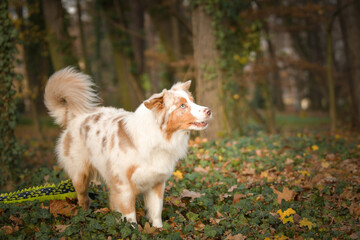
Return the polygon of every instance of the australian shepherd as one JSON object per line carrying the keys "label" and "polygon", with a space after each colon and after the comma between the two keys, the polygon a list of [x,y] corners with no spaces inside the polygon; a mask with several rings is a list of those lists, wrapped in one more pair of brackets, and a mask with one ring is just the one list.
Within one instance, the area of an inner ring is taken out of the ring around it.
{"label": "australian shepherd", "polygon": [[111,107],[99,107],[99,99],[94,90],[94,84],[89,76],[68,67],[53,74],[48,81],[45,90],[45,104],[54,120],[64,129],[57,143],[56,151],[59,163],[70,177],[76,190],[79,204],[84,209],[89,209],[88,185],[93,173],[98,172],[108,187],[110,207],[113,210],[121,212],[123,217],[132,222],[136,222],[135,205],[135,199],[138,194],[143,194],[149,220],[154,227],[162,227],[162,213],[164,189],[166,182],[172,174],[178,160],[186,156],[190,130],[204,130],[208,125],[207,121],[213,116],[209,108],[195,104],[192,96],[189,90],[191,82],[177,83],[168,90],[164,89],[161,93],[155,94],[141,104],[134,113]]}

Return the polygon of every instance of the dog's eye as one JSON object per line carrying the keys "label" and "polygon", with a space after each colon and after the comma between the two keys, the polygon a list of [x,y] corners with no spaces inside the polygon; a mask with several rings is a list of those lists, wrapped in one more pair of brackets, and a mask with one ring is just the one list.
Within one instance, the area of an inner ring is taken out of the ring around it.
{"label": "dog's eye", "polygon": [[187,106],[185,104],[180,104],[182,105],[179,107],[184,108]]}

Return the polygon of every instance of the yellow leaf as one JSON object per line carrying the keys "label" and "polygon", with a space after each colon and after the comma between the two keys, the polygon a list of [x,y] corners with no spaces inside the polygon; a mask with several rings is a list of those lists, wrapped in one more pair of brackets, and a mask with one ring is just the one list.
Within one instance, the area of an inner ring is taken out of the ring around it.
{"label": "yellow leaf", "polygon": [[327,162],[322,162],[321,165],[323,168],[328,168],[330,164]]}
{"label": "yellow leaf", "polygon": [[293,217],[291,215],[290,217],[286,217],[282,220],[283,224],[287,224],[285,223],[290,222],[294,223]]}
{"label": "yellow leaf", "polygon": [[247,63],[247,58],[243,56],[243,58],[242,56],[239,60],[240,63],[244,65],[245,64]]}
{"label": "yellow leaf", "polygon": [[241,97],[237,94],[234,94],[233,97],[233,99],[237,100]]}
{"label": "yellow leaf", "polygon": [[336,134],[335,135],[335,139],[340,139],[342,137],[340,135]]}
{"label": "yellow leaf", "polygon": [[360,144],[356,146],[358,147],[356,148],[359,148],[360,150]]}
{"label": "yellow leaf", "polygon": [[302,171],[298,171],[304,176],[310,176],[310,173],[309,172],[305,170],[300,170]]}
{"label": "yellow leaf", "polygon": [[313,226],[313,223],[306,218],[303,218],[300,222],[300,227],[304,227],[305,226],[309,228],[309,230],[311,230]]}
{"label": "yellow leaf", "polygon": [[316,145],[312,145],[312,147],[311,147],[313,151],[316,151],[320,148]]}
{"label": "yellow leaf", "polygon": [[233,57],[234,60],[238,61],[240,58],[238,54],[235,54]]}
{"label": "yellow leaf", "polygon": [[283,212],[280,208],[277,212],[280,216],[280,219],[284,224],[288,222],[294,222],[293,217],[289,215],[291,215],[297,213],[291,208],[289,208]]}
{"label": "yellow leaf", "polygon": [[262,173],[261,171],[260,177],[263,178],[268,178],[269,176],[269,175],[267,171],[263,171]]}
{"label": "yellow leaf", "polygon": [[183,175],[181,171],[177,170],[174,172],[173,173],[173,174],[176,180],[177,179],[183,179]]}
{"label": "yellow leaf", "polygon": [[272,240],[268,237],[267,237],[263,240]]}
{"label": "yellow leaf", "polygon": [[275,240],[285,240],[289,239],[289,238],[283,235],[279,236],[280,235],[276,235],[275,238]]}
{"label": "yellow leaf", "polygon": [[295,210],[291,209],[293,208],[289,208],[284,212],[285,216],[290,216],[291,214],[295,214],[296,213]]}

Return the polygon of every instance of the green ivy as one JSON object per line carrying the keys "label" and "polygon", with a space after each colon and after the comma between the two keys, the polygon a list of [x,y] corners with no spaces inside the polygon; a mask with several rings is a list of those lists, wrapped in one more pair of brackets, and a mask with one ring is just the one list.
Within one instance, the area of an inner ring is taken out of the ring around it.
{"label": "green ivy", "polygon": [[17,169],[19,169],[19,160],[22,153],[22,149],[15,138],[14,131],[16,124],[16,104],[14,96],[15,95],[15,91],[13,87],[13,80],[21,78],[13,72],[15,59],[14,56],[17,52],[15,43],[18,33],[12,25],[11,21],[8,15],[8,0],[3,0],[0,4],[0,81],[0,131],[1,135],[0,140],[0,185],[7,183],[10,179],[14,179],[17,174]]}
{"label": "green ivy", "polygon": [[220,53],[220,59],[218,59],[218,64],[224,73],[223,84],[224,99],[225,105],[228,109],[228,113],[233,115],[227,116],[231,121],[233,129],[237,129],[243,132],[244,123],[240,122],[242,114],[241,111],[246,111],[246,101],[245,96],[247,92],[241,77],[242,70],[246,64],[253,60],[253,53],[257,52],[260,47],[260,37],[261,23],[256,20],[247,20],[243,14],[252,11],[251,1],[247,0],[194,0],[191,7],[201,7],[205,13],[212,17],[212,25],[216,39],[216,45]]}

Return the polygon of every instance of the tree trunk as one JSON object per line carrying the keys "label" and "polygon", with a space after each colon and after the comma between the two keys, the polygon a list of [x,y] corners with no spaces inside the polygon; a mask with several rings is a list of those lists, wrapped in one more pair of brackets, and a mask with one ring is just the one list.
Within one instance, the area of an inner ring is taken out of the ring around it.
{"label": "tree trunk", "polygon": [[[129,30],[125,28],[125,20],[123,15],[121,11],[121,7],[119,2],[109,2],[109,4],[102,5],[104,11],[112,13],[110,14],[102,14],[102,16],[105,16],[105,21],[109,29],[109,36],[111,43],[113,51],[117,79],[119,84],[121,97],[122,101],[121,106],[128,110],[134,110],[144,99],[144,95],[142,91],[141,87],[139,83],[139,79],[138,70],[132,71],[134,66],[134,58],[125,53],[128,46],[119,43],[124,42],[124,38],[129,38]],[[131,34],[138,35],[136,31],[131,30]],[[121,31],[122,29],[124,35],[119,34],[119,27]],[[116,19],[112,17],[116,15]]]}
{"label": "tree trunk", "polygon": [[212,26],[212,21],[211,17],[205,14],[201,7],[195,7],[192,12],[193,36],[194,61],[196,72],[196,92],[197,102],[200,104],[211,108],[215,118],[212,120],[208,129],[201,133],[202,136],[211,139],[216,139],[221,134],[226,135],[230,133],[230,125],[225,110],[223,91],[223,74],[217,63],[219,56],[219,52],[216,48],[216,40]]}
{"label": "tree trunk", "polygon": [[[345,51],[348,81],[347,82],[349,87],[350,95],[352,106],[352,126],[355,128],[360,129],[360,28],[359,24],[360,20],[360,1],[353,1],[352,5],[343,9],[340,13],[340,21],[344,44]],[[338,4],[342,7],[349,2],[348,1],[338,0]]]}
{"label": "tree trunk", "polygon": [[[24,80],[24,97],[30,104],[28,111],[29,111],[34,124],[36,138],[41,141],[42,137],[39,119],[39,110],[43,104],[43,98],[41,92],[44,78],[47,78],[46,66],[48,58],[42,55],[44,50],[47,50],[46,42],[40,37],[34,39],[34,35],[37,36],[41,35],[45,29],[42,13],[35,0],[28,0],[27,5],[29,12],[27,19],[24,19],[23,14],[23,6],[19,4],[16,8],[16,12],[19,20],[19,25],[21,36],[27,41],[24,41],[22,54],[24,61],[24,69],[25,73]],[[36,30],[31,30],[36,26],[37,26]]]}
{"label": "tree trunk", "polygon": [[69,65],[77,66],[77,60],[73,50],[72,41],[68,33],[65,23],[64,14],[62,5],[61,0],[42,0],[43,11],[46,24],[47,34],[47,39],[49,46],[52,63],[55,70],[58,70],[65,67]]}
{"label": "tree trunk", "polygon": [[334,87],[333,66],[333,54],[332,43],[331,26],[328,27],[327,36],[327,75],[328,93],[329,105],[330,125],[330,130],[331,134],[334,134],[336,129],[336,110],[335,91]]}
{"label": "tree trunk", "polygon": [[82,19],[82,12],[80,0],[76,0],[77,12],[77,18],[80,36],[81,47],[82,55],[85,65],[85,72],[90,75],[92,75],[91,69],[91,65],[89,57],[87,50],[86,42],[85,38],[84,27]]}

